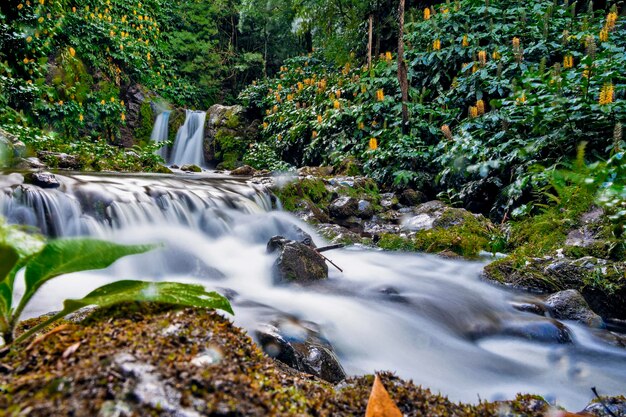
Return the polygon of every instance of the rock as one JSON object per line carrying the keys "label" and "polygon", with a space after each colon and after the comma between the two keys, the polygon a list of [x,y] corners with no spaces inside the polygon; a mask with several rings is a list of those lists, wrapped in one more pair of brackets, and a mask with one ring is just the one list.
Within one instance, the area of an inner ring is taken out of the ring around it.
{"label": "rock", "polygon": [[199,173],[197,172],[202,172],[202,170],[199,166],[191,164],[186,164],[181,167],[180,170],[187,172],[194,172]]}
{"label": "rock", "polygon": [[39,151],[37,155],[42,162],[51,167],[64,169],[79,170],[83,167],[77,156],[64,153],[51,152],[47,151]]}
{"label": "rock", "polygon": [[547,312],[548,312],[545,306],[538,302],[530,300],[520,300],[518,301],[513,301],[510,303],[513,308],[519,311],[533,314],[541,316],[546,316]]}
{"label": "rock", "polygon": [[141,85],[137,84],[134,84],[129,86],[123,94],[123,99],[125,103],[125,110],[126,120],[120,127],[120,139],[119,143],[122,147],[129,148],[134,145],[134,132],[143,125],[152,125],[154,121],[151,114],[150,120],[142,120],[142,106],[146,101],[146,96]]}
{"label": "rock", "polygon": [[626,262],[616,262],[587,256],[579,259],[546,256],[541,258],[526,258],[523,267],[518,266],[519,260],[507,258],[491,263],[484,268],[483,275],[485,279],[511,287],[546,295],[566,289],[575,289],[580,293],[593,311],[605,319],[611,318],[626,319],[626,286],[622,278],[626,272]]}
{"label": "rock", "polygon": [[268,253],[278,252],[279,254],[273,266],[274,279],[276,283],[290,283],[294,282],[303,284],[310,283],[328,278],[328,267],[323,257],[313,248],[302,243],[286,239],[281,236],[275,236],[268,241],[267,249]]}
{"label": "rock", "polygon": [[317,229],[320,235],[329,240],[332,244],[341,243],[352,244],[361,242],[361,236],[340,225],[334,224],[325,223],[317,225]]}
{"label": "rock", "polygon": [[45,169],[46,165],[38,158],[34,157],[29,157],[27,158],[23,158],[19,160],[15,166],[15,168],[23,170],[36,169]]}
{"label": "rock", "polygon": [[564,325],[555,320],[547,318],[543,319],[523,320],[508,321],[504,322],[499,334],[517,337],[538,342],[563,344],[572,342],[569,332]]}
{"label": "rock", "polygon": [[27,148],[25,143],[21,141],[17,141],[13,142],[13,156],[16,157],[24,157],[26,153]]}
{"label": "rock", "polygon": [[169,168],[174,169],[180,169],[180,167],[178,165],[174,164]]}
{"label": "rock", "polygon": [[50,173],[46,172],[27,173],[24,178],[26,182],[37,186],[41,188],[59,188],[60,184],[56,176]]}
{"label": "rock", "polygon": [[374,209],[372,205],[369,201],[363,199],[358,201],[358,217],[362,218],[363,219],[368,219],[372,217],[374,213]]}
{"label": "rock", "polygon": [[399,204],[399,200],[398,199],[394,193],[384,193],[380,195],[381,199],[380,205],[385,209],[391,210],[392,209],[397,209]]}
{"label": "rock", "polygon": [[242,106],[227,106],[219,104],[215,104],[208,109],[206,122],[204,144],[203,146],[205,161],[210,164],[216,165],[220,164],[225,168],[234,168],[231,165],[235,163],[237,158],[244,155],[225,155],[221,145],[220,141],[227,138],[232,142],[237,141],[241,141],[245,148],[247,143],[258,137],[258,130],[260,125],[260,121],[249,121]]}
{"label": "rock", "polygon": [[438,253],[437,256],[447,259],[462,259],[464,258],[460,255],[450,250],[446,249]]}
{"label": "rock", "polygon": [[256,173],[255,169],[248,165],[244,165],[235,169],[230,172],[230,175],[235,176],[252,176]]}
{"label": "rock", "polygon": [[327,177],[333,174],[333,170],[334,170],[332,166],[326,166],[312,167],[306,166],[298,169],[298,174],[301,176]]}
{"label": "rock", "polygon": [[407,206],[414,206],[424,202],[426,199],[425,195],[421,192],[410,189],[405,189],[401,194],[399,200],[400,203]]}
{"label": "rock", "polygon": [[311,328],[312,323],[306,324],[296,320],[283,319],[283,320],[259,327],[254,334],[267,355],[299,371],[313,375],[332,383],[338,383],[346,378],[346,374],[341,365],[330,344],[321,337],[317,329]]}
{"label": "rock", "polygon": [[501,195],[503,184],[497,177],[490,177],[470,182],[469,182],[462,187],[458,196],[461,200],[465,209],[475,213],[480,213],[486,215],[490,213],[498,196]]}
{"label": "rock", "polygon": [[602,318],[591,310],[586,301],[578,291],[571,289],[569,290],[561,291],[553,294],[546,299],[546,304],[551,310],[554,317],[560,320],[572,320],[580,322],[590,327],[600,328],[604,326]]}
{"label": "rock", "polygon": [[[626,399],[623,397],[603,397],[602,402],[595,400],[585,407],[584,412],[590,413],[598,417],[626,417]],[[611,411],[610,412],[606,410],[607,408]]]}
{"label": "rock", "polygon": [[350,197],[344,196],[336,199],[331,203],[329,207],[329,211],[331,216],[339,219],[343,219],[348,218],[352,216],[357,216],[359,213],[359,203],[357,199]]}

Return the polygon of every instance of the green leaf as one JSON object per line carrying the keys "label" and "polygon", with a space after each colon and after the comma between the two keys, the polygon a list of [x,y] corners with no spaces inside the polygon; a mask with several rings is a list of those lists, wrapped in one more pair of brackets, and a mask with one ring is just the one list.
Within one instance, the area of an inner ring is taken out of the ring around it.
{"label": "green leaf", "polygon": [[154,245],[121,245],[105,241],[90,239],[60,239],[49,242],[40,253],[35,256],[26,264],[25,281],[26,290],[17,310],[15,319],[18,319],[21,312],[27,303],[40,286],[49,280],[62,275],[80,271],[100,269],[106,268],[122,257],[146,252],[154,248]]}
{"label": "green leaf", "polygon": [[19,261],[19,256],[16,250],[11,246],[4,244],[0,244],[0,315],[6,318],[12,302],[12,291],[8,281],[10,273]]}
{"label": "green leaf", "polygon": [[93,291],[81,299],[71,299],[65,300],[63,310],[44,322],[39,324],[18,337],[14,343],[18,343],[28,338],[39,330],[61,318],[84,307],[95,305],[101,307],[106,307],[126,302],[155,302],[187,307],[218,309],[234,314],[229,301],[223,296],[215,292],[207,292],[204,287],[200,285],[166,282],[152,282],[124,280],[108,284]]}

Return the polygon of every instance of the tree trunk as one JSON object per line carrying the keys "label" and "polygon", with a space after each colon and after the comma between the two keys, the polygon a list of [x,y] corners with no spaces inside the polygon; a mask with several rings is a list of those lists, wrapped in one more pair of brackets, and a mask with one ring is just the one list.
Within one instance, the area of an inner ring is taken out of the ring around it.
{"label": "tree trunk", "polygon": [[403,41],[404,30],[405,0],[399,0],[399,6],[398,10],[399,20],[398,47],[397,66],[398,64],[398,79],[402,96],[402,130],[403,134],[408,134],[410,130],[409,123],[408,104],[408,72],[406,63],[404,60],[404,39]]}
{"label": "tree trunk", "polygon": [[368,43],[368,49],[367,56],[368,70],[370,70],[371,72],[372,66],[372,58],[373,36],[373,14],[369,14],[369,22]]}

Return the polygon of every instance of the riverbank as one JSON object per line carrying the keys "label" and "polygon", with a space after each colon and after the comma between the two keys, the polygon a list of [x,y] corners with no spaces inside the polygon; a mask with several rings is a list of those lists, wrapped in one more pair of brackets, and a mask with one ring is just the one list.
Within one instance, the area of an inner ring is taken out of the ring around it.
{"label": "riverbank", "polygon": [[[289,368],[265,355],[244,332],[219,315],[202,310],[187,309],[178,311],[163,306],[128,305],[99,311],[83,319],[62,324],[26,346],[15,349],[1,360],[0,368],[0,416],[120,416],[143,415],[166,416],[308,416],[351,416],[364,415],[373,381],[372,375],[348,379],[335,385]],[[512,401],[482,402],[461,405],[383,371],[380,376],[391,397],[405,416],[435,415],[444,416],[481,416],[514,415],[543,416],[557,410],[538,397],[522,394]],[[608,415],[598,403],[587,406],[587,411],[598,416]],[[624,411],[624,400],[608,400],[617,402],[611,409]]]}

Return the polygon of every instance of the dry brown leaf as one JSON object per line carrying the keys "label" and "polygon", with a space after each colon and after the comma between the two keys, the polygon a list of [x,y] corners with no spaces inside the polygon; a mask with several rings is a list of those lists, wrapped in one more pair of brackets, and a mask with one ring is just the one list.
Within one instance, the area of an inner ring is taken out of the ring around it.
{"label": "dry brown leaf", "polygon": [[387,391],[381,381],[378,375],[376,375],[368,402],[365,417],[402,417],[402,413],[398,408],[395,403],[390,397]]}

